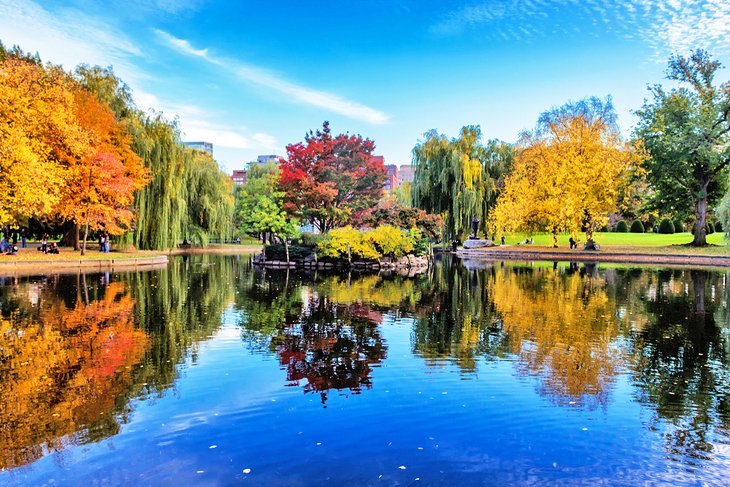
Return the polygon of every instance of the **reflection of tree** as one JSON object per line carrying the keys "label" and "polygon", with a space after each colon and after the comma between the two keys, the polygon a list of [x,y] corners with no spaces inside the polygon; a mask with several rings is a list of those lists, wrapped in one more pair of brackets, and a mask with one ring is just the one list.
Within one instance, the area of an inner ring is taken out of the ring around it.
{"label": "reflection of tree", "polygon": [[16,310],[8,317],[0,320],[0,468],[10,468],[29,463],[39,458],[48,450],[61,450],[69,443],[83,443],[116,433],[119,427],[115,415],[120,412],[119,398],[127,395],[132,386],[132,367],[141,360],[149,343],[148,335],[134,326],[133,310],[134,302],[121,283],[113,283],[105,287],[99,300],[87,303],[79,298],[71,310],[51,292],[44,292],[39,315]]}
{"label": "reflection of tree", "polygon": [[[325,403],[329,389],[348,390],[357,393],[372,386],[371,380],[372,366],[381,362],[386,356],[386,347],[377,325],[382,322],[383,314],[372,306],[391,306],[407,300],[413,291],[409,286],[394,286],[378,276],[353,277],[325,276],[319,281],[303,283],[300,275],[269,272],[265,275],[253,274],[247,279],[239,281],[239,288],[236,295],[236,304],[242,312],[242,334],[247,342],[277,355],[291,385],[302,385],[305,392],[318,392]],[[372,296],[366,289],[372,289]]]}
{"label": "reflection of tree", "polygon": [[122,275],[136,299],[135,313],[138,326],[150,334],[151,344],[144,360],[145,367],[135,370],[135,380],[139,383],[145,383],[149,389],[161,393],[172,385],[177,376],[177,366],[190,354],[195,361],[199,343],[211,337],[220,326],[224,309],[231,303],[233,296],[234,269],[239,265],[236,256],[195,255],[172,258],[166,269],[158,271],[129,273]]}
{"label": "reflection of tree", "polygon": [[488,281],[491,270],[468,270],[457,263],[453,265],[446,261],[429,271],[430,283],[415,311],[417,318],[414,328],[412,341],[415,352],[426,359],[430,365],[438,364],[444,360],[453,358],[463,372],[475,372],[478,355],[501,356],[505,349],[505,336],[497,333],[495,316],[489,300]]}
{"label": "reflection of tree", "polygon": [[528,273],[518,270],[496,270],[490,283],[491,296],[497,313],[501,316],[503,333],[508,334],[512,352],[520,356],[519,365],[522,371],[540,378],[544,393],[559,401],[568,400],[594,400],[604,402],[607,388],[613,380],[619,360],[618,353],[612,342],[619,334],[619,325],[616,315],[616,302],[608,298],[603,286],[603,280],[598,277],[582,277],[578,274],[563,273],[558,270],[537,268]]}
{"label": "reflection of tree", "polygon": [[713,452],[716,435],[724,436],[726,442],[730,436],[730,369],[728,361],[728,322],[723,322],[724,330],[715,320],[722,307],[727,305],[727,275],[698,271],[666,271],[636,277],[628,283],[628,291],[642,297],[649,318],[647,323],[632,335],[632,360],[631,367],[635,381],[640,390],[639,401],[654,406],[658,418],[669,422],[674,427],[666,436],[668,452],[689,457],[706,458]]}
{"label": "reflection of tree", "polygon": [[331,389],[343,390],[348,389],[355,393],[372,386],[371,379],[372,365],[378,364],[386,357],[386,349],[377,324],[362,317],[363,312],[361,308],[354,310],[347,306],[333,304],[327,297],[313,297],[309,299],[298,323],[287,324],[280,334],[272,338],[270,349],[279,356],[280,363],[286,368],[288,380],[297,385],[304,380],[304,392],[320,392],[323,404],[327,398],[327,391]]}

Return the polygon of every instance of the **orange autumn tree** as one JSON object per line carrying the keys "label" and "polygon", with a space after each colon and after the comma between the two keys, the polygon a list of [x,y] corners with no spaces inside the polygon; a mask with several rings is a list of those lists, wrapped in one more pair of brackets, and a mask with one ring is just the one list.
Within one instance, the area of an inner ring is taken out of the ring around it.
{"label": "orange autumn tree", "polygon": [[74,88],[74,110],[77,121],[89,139],[89,148],[83,156],[72,161],[68,167],[65,189],[56,210],[61,217],[73,222],[76,227],[75,235],[82,224],[84,229],[82,256],[85,251],[89,229],[96,230],[104,229],[113,235],[120,235],[129,229],[134,217],[132,206],[134,202],[134,192],[144,186],[148,180],[148,170],[131,148],[131,140],[123,125],[117,121],[109,107],[103,104],[92,94],[80,86]]}
{"label": "orange autumn tree", "polygon": [[50,451],[60,451],[70,445],[90,442],[91,430],[101,431],[106,437],[119,431],[119,412],[124,410],[134,389],[133,367],[142,361],[150,345],[148,334],[134,325],[134,301],[123,283],[111,283],[100,300],[86,303],[80,298],[70,310],[64,301],[52,295],[42,297],[39,317],[29,317],[19,312],[0,319],[0,469],[12,468],[31,463]]}
{"label": "orange autumn tree", "polygon": [[52,67],[42,67],[32,62],[8,56],[0,59],[0,220],[4,223],[16,223],[28,217],[49,215],[59,200],[66,176],[66,169],[59,161],[70,161],[83,156],[88,150],[87,136],[76,123],[73,96],[67,87],[68,82],[62,70]]}

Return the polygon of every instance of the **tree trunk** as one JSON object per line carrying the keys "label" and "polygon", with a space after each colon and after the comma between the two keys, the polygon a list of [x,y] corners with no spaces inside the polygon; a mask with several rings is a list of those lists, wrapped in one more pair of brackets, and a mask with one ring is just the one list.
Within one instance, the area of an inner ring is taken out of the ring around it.
{"label": "tree trunk", "polygon": [[89,205],[87,204],[85,219],[84,235],[83,244],[81,250],[82,257],[85,253],[88,234],[89,224],[89,218],[88,214],[89,210]]}
{"label": "tree trunk", "polygon": [[263,245],[262,254],[262,262],[266,262],[266,232],[263,232],[262,235],[262,241]]}
{"label": "tree trunk", "polygon": [[553,234],[553,246],[554,248],[558,248],[558,233],[557,231],[553,231],[552,236]]}
{"label": "tree trunk", "polygon": [[697,205],[695,213],[696,221],[694,229],[694,238],[691,245],[696,246],[706,246],[707,244],[706,238],[707,212],[707,196],[699,199]]}
{"label": "tree trunk", "polygon": [[284,244],[286,257],[287,268],[288,270],[289,261],[290,263],[289,246],[288,239],[286,238],[283,239]]}

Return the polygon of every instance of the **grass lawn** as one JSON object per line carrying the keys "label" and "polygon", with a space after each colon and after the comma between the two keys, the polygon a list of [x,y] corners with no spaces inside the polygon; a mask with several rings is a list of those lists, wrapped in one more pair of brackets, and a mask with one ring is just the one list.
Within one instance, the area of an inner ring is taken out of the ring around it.
{"label": "grass lawn", "polygon": [[71,259],[78,260],[113,260],[147,257],[152,257],[163,254],[159,252],[149,251],[131,251],[127,252],[119,251],[113,251],[109,253],[102,253],[97,250],[87,249],[83,257],[80,255],[80,251],[75,251],[71,248],[61,246],[59,254],[44,254],[38,251],[33,246],[25,249],[19,249],[18,256],[0,255],[0,262],[7,261],[40,261],[67,260]]}
{"label": "grass lawn", "polygon": [[[692,234],[688,233],[671,234],[598,232],[594,235],[594,239],[601,247],[605,251],[647,253],[662,253],[714,255],[726,255],[730,253],[729,241],[724,238],[724,233],[714,233],[707,236],[708,243],[714,245],[704,248],[696,248],[684,246],[692,241]],[[534,244],[526,247],[553,247],[553,238],[551,234],[541,233],[533,235]],[[505,243],[509,245],[515,245],[526,240],[528,234],[522,233],[510,233],[505,236]],[[570,234],[564,233],[558,237],[558,247],[568,249]],[[579,234],[581,248],[585,240],[585,234]]]}

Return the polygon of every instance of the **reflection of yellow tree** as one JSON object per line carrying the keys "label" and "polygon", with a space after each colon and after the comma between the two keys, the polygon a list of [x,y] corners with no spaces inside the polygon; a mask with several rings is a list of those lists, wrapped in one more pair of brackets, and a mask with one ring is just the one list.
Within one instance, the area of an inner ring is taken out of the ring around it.
{"label": "reflection of yellow tree", "polygon": [[504,330],[508,335],[514,353],[519,354],[525,372],[543,377],[544,391],[560,400],[580,398],[587,395],[597,398],[601,403],[606,389],[616,372],[618,356],[611,342],[619,333],[615,302],[609,299],[602,287],[602,282],[597,278],[582,278],[577,275],[566,275],[543,269],[537,269],[528,276],[508,271],[498,271],[491,287],[495,308],[502,318]]}
{"label": "reflection of yellow tree", "polygon": [[385,308],[391,308],[406,302],[416,302],[420,295],[412,279],[386,279],[376,274],[349,278],[340,276],[333,276],[316,285],[317,292],[328,297],[333,302],[343,304],[363,303]]}
{"label": "reflection of yellow tree", "polygon": [[0,468],[10,468],[29,463],[41,457],[47,449],[60,450],[68,443],[76,442],[85,434],[90,434],[87,428],[92,424],[112,430],[105,435],[116,432],[118,425],[110,417],[118,407],[117,400],[129,391],[132,382],[131,367],[142,359],[148,344],[147,335],[134,326],[133,311],[134,302],[119,282],[108,285],[103,299],[87,304],[79,301],[71,311],[58,299],[41,311],[41,321],[25,320],[17,313],[8,320],[0,320]]}

